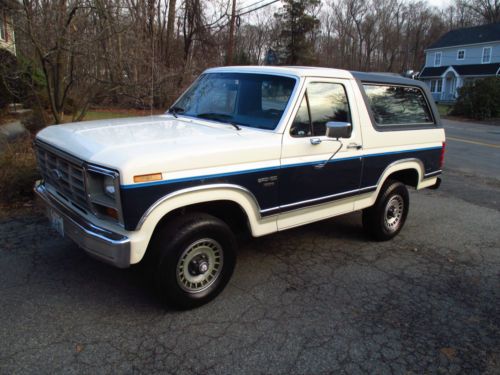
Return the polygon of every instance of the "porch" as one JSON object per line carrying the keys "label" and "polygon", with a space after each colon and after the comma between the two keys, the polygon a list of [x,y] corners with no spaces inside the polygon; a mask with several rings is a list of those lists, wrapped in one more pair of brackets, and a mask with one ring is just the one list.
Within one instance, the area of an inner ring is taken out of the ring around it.
{"label": "porch", "polygon": [[450,69],[440,77],[436,77],[431,79],[427,79],[424,81],[428,84],[434,100],[437,102],[446,102],[453,103],[458,96],[458,89],[463,85],[463,81],[457,73],[454,70]]}

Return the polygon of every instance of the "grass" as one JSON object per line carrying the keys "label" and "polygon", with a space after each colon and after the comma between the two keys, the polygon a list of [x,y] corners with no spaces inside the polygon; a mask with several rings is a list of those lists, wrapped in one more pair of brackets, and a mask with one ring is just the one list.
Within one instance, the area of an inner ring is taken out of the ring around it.
{"label": "grass", "polygon": [[443,104],[439,103],[441,104],[437,104],[438,111],[441,117],[442,116],[447,116],[449,113],[452,107],[452,106],[447,104]]}
{"label": "grass", "polygon": [[102,111],[89,111],[85,114],[84,121],[100,120],[107,119],[120,118],[133,117],[138,115],[135,113],[124,113],[120,112]]}
{"label": "grass", "polygon": [[39,176],[36,166],[36,160],[32,144],[32,140],[30,136],[25,136],[7,144],[0,156],[0,205],[13,205],[31,200],[33,196],[33,188],[34,182]]}

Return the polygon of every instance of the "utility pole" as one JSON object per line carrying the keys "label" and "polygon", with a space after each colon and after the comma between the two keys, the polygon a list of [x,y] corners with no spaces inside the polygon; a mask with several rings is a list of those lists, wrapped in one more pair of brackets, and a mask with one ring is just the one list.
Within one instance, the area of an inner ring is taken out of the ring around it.
{"label": "utility pole", "polygon": [[235,28],[236,16],[236,0],[232,0],[232,11],[230,23],[229,38],[227,49],[226,61],[226,65],[231,65],[233,60],[234,37]]}

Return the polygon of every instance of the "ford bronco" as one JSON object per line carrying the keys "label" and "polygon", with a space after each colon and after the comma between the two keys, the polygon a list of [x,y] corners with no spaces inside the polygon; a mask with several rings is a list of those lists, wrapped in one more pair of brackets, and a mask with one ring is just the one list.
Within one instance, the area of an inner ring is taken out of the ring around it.
{"label": "ford bronco", "polygon": [[46,207],[52,227],[72,240],[91,255],[115,266],[124,268],[139,263],[148,270],[167,305],[183,309],[196,307],[213,299],[227,285],[235,266],[237,242],[234,233],[244,227],[257,237],[361,209],[363,226],[375,240],[389,240],[400,232],[407,217],[409,206],[408,186],[419,189],[439,186],[445,146],[445,134],[429,90],[421,82],[387,74],[364,73],[322,68],[298,67],[249,67],[208,68],[162,116],[83,122],[48,127],[39,132],[34,143],[43,180],[36,182],[35,191]]}

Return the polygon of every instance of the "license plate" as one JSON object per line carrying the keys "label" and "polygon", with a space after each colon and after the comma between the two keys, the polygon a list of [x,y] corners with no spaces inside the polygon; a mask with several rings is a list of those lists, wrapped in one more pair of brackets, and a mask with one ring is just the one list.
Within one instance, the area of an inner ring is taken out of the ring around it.
{"label": "license plate", "polygon": [[64,223],[63,219],[58,213],[51,209],[50,211],[49,209],[49,217],[50,223],[52,228],[56,231],[63,237],[64,237]]}

